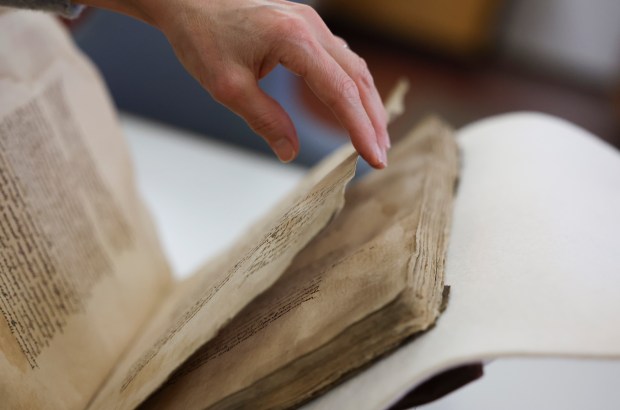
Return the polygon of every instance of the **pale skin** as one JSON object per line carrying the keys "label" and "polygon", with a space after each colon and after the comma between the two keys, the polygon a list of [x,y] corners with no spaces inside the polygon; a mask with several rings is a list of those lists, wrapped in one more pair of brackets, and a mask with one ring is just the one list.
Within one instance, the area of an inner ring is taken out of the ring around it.
{"label": "pale skin", "polygon": [[349,134],[352,143],[363,158],[375,168],[384,168],[387,164],[386,153],[390,146],[387,125],[388,117],[364,60],[351,51],[343,40],[333,35],[313,8],[283,0],[77,0],[81,3],[123,13],[146,22],[160,29],[171,43],[179,59],[191,75],[218,101],[243,118],[256,133],[263,137],[281,161],[286,162],[293,160],[299,151],[299,143],[294,125],[286,112],[278,103],[259,88],[258,81],[280,64],[303,78],[320,100],[330,108]]}

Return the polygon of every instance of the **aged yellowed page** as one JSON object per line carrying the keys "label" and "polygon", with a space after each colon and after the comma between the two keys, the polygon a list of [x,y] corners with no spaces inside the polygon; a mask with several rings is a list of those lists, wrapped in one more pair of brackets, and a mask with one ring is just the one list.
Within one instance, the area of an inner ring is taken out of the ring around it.
{"label": "aged yellowed page", "polygon": [[[272,211],[248,231],[245,237],[226,252],[208,263],[191,277],[179,285],[157,316],[92,404],[93,409],[111,407],[130,408],[139,404],[152,393],[194,352],[209,340],[250,302],[273,284],[290,264],[293,258],[333,217],[343,207],[344,187],[354,175],[357,155],[349,143],[317,165],[292,193],[278,204]],[[399,116],[407,81],[400,80],[395,92],[387,100],[386,107],[391,119]]]}
{"label": "aged yellowed page", "polygon": [[343,205],[345,184],[354,176],[357,155],[351,145],[348,144],[317,167],[301,182],[300,186],[252,228],[242,240],[228,251],[206,265],[187,281],[180,285],[162,308],[157,317],[132,349],[92,404],[92,408],[132,408],[136,406],[165,381],[169,374],[201,346],[217,334],[218,330],[232,319],[244,306],[271,286],[289,265],[296,254],[326,225]]}
{"label": "aged yellowed page", "polygon": [[128,154],[107,95],[97,74],[77,51],[63,28],[51,17],[41,13],[4,11],[0,17],[0,408],[42,408],[83,409],[111,371],[114,365],[165,295],[169,292],[170,276],[147,213],[137,195]]}
{"label": "aged yellowed page", "polygon": [[[250,302],[273,284],[290,264],[293,258],[333,217],[343,206],[344,188],[354,174],[357,155],[349,143],[315,167],[293,192],[279,203],[273,210],[247,232],[246,236],[226,252],[208,263],[191,277],[179,285],[157,316],[92,404],[92,408],[106,408],[110,406],[121,408],[130,408],[139,404],[151,394],[193,353],[211,339]],[[402,90],[388,97],[386,108],[392,119],[400,115],[398,108],[402,103],[406,86],[401,79],[397,88]]]}
{"label": "aged yellowed page", "polygon": [[443,262],[458,166],[456,147],[450,128],[436,120],[429,120],[392,148],[389,168],[369,174],[347,192],[345,207],[333,222],[300,252],[281,280],[249,306],[211,342],[204,346],[173,374],[164,387],[146,403],[145,408],[170,409],[238,408],[265,409],[286,408],[304,401],[397,344],[411,334],[428,328],[438,316],[443,294]]}

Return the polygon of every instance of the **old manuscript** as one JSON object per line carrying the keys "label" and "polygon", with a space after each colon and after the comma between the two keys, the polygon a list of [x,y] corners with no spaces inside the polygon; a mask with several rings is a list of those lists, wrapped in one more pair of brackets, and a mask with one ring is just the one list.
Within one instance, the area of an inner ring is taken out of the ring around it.
{"label": "old manuscript", "polygon": [[[249,230],[241,240],[180,283],[173,280],[148,212],[137,193],[130,159],[111,105],[98,74],[76,49],[60,24],[42,13],[0,11],[0,407],[14,409],[239,409],[309,408],[324,409],[383,409],[434,374],[461,364],[512,355],[620,358],[620,255],[617,238],[620,227],[620,153],[568,122],[532,113],[506,115],[466,127],[454,138],[451,128],[438,119],[428,119],[412,130],[390,150],[389,168],[353,180],[358,155],[349,144],[310,171],[301,184]],[[386,103],[392,114],[403,107],[396,100]]]}
{"label": "old manuscript", "polygon": [[392,150],[390,171],[369,174],[344,196],[345,187],[354,175],[357,155],[349,144],[314,168],[294,191],[249,230],[243,239],[183,282],[174,284],[147,212],[137,194],[129,158],[110,103],[96,72],[76,51],[64,31],[48,16],[26,12],[0,13],[0,181],[0,349],[0,395],[8,408],[129,409],[137,407],[236,408],[251,404],[253,408],[287,408],[307,400],[434,323],[442,309],[444,260],[457,166],[456,148],[449,127],[432,120]]}

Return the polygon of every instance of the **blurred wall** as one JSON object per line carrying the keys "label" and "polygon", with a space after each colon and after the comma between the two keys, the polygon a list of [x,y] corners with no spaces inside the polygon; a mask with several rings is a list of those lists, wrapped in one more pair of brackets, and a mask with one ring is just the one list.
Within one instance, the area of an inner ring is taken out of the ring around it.
{"label": "blurred wall", "polygon": [[502,42],[502,53],[518,62],[551,72],[558,72],[574,81],[599,88],[609,88],[618,82],[620,75],[620,0],[513,0],[507,10]]}

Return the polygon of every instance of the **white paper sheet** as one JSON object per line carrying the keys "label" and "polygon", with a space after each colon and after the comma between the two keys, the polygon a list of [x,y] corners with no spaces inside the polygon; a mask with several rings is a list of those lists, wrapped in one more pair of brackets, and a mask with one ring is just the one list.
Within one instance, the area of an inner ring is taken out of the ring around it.
{"label": "white paper sheet", "polygon": [[458,364],[504,356],[558,356],[620,359],[620,153],[584,131],[562,120],[540,114],[518,113],[491,118],[471,125],[460,131],[458,137],[463,156],[463,165],[447,261],[446,282],[452,286],[449,306],[434,329],[374,365],[366,371],[310,404],[305,408],[370,409],[384,408],[411,388],[435,373]]}

